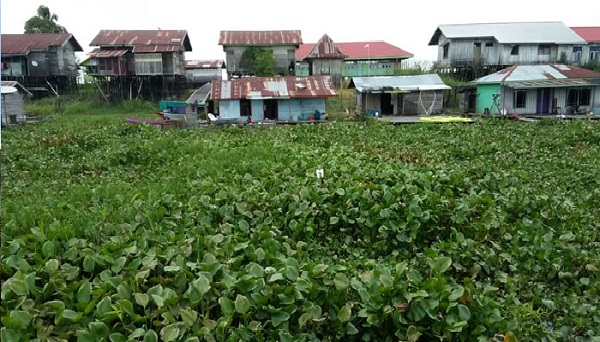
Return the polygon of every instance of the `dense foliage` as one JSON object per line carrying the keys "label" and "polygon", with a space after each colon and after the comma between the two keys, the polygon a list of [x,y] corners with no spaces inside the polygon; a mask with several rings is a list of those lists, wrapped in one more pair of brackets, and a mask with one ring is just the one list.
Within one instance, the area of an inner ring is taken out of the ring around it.
{"label": "dense foliage", "polygon": [[[400,126],[346,123],[262,128],[213,128],[162,131],[149,127],[127,125],[121,118],[66,115],[45,123],[3,132],[2,171],[2,341],[55,340],[102,341],[226,341],[357,340],[368,341],[497,340],[598,341],[600,334],[599,293],[600,221],[600,125],[595,122],[482,122],[474,124],[424,124]],[[315,169],[324,169],[324,178],[316,177]]]}
{"label": "dense foliage", "polygon": [[33,16],[25,22],[24,29],[24,34],[32,34],[55,33],[67,33],[66,28],[62,26],[57,23],[58,19],[58,15],[54,13],[51,13],[50,9],[46,6],[42,5],[38,7],[35,17]]}

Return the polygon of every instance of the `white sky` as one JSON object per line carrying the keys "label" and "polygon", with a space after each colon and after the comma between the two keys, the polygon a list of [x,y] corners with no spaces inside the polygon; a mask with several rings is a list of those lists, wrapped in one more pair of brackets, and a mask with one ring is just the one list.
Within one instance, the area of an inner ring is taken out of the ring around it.
{"label": "white sky", "polygon": [[79,55],[83,59],[90,50],[89,43],[101,29],[180,29],[188,31],[193,51],[186,53],[186,59],[225,59],[222,47],[218,45],[220,30],[301,30],[304,43],[315,43],[325,32],[336,42],[383,40],[414,54],[413,61],[432,61],[436,59],[436,48],[427,44],[439,24],[467,23],[542,21],[561,21],[570,26],[600,26],[600,6],[598,0],[581,0],[570,3],[546,1],[514,0],[495,1],[467,0],[454,0],[404,1],[400,0],[356,1],[309,0],[297,1],[275,0],[231,0],[224,2],[217,1],[183,0],[2,0],[0,5],[1,15],[1,33],[23,33],[24,22],[35,14],[38,6],[44,4],[59,17],[58,23],[74,35],[85,51]]}

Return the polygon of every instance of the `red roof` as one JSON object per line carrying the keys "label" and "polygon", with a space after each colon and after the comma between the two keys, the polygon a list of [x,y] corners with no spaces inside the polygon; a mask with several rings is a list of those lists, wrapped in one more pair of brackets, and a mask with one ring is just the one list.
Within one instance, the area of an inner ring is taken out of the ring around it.
{"label": "red roof", "polygon": [[[373,59],[396,58],[409,58],[413,56],[412,54],[402,49],[382,41],[371,41],[369,42],[358,42],[336,43],[337,47],[341,50],[341,52],[347,55],[347,59]],[[315,45],[316,44],[304,44],[299,47],[296,52],[296,60],[304,60],[312,51]]]}
{"label": "red roof", "polygon": [[160,52],[183,51],[192,51],[191,44],[186,30],[101,30],[91,42],[89,46],[123,46],[134,47],[134,52],[142,53],[145,52]]}
{"label": "red roof", "polygon": [[571,27],[571,29],[587,42],[590,43],[599,43],[600,41],[600,27]]}
{"label": "red roof", "polygon": [[220,31],[219,45],[298,45],[302,44],[301,30],[281,30],[277,31]]}
{"label": "red roof", "polygon": [[320,98],[337,95],[332,81],[330,76],[317,75],[301,77],[295,76],[273,77],[243,77],[238,79],[226,80],[213,80],[211,98],[214,100],[228,100],[249,99],[272,98]]}
{"label": "red roof", "polygon": [[72,34],[1,34],[1,51],[3,55],[26,55],[33,50],[44,51],[53,46],[62,46],[70,42],[75,51],[84,51]]}
{"label": "red roof", "polygon": [[186,60],[185,63],[185,68],[188,69],[216,69],[224,67],[224,61],[222,60]]}

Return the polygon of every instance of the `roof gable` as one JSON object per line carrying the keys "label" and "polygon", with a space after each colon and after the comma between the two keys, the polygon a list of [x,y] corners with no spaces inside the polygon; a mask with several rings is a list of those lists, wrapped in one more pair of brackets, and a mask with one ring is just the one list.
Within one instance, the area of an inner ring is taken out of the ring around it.
{"label": "roof gable", "polygon": [[308,55],[305,57],[308,59],[344,59],[348,56],[343,53],[340,49],[327,34],[324,34]]}
{"label": "roof gable", "polygon": [[212,84],[211,99],[216,100],[262,99],[267,98],[276,99],[299,98],[322,98],[336,95],[335,87],[330,76],[318,75],[301,77],[295,76],[273,77],[243,77],[238,79],[226,80],[215,80]]}
{"label": "roof gable", "polygon": [[562,22],[509,22],[505,23],[488,23],[466,24],[439,25],[430,40],[429,45],[439,45],[439,39],[442,34],[446,37],[452,39],[485,38],[494,38],[501,44],[551,43],[560,44],[585,44],[584,40]]}
{"label": "roof gable", "polygon": [[516,82],[537,81],[548,80],[571,79],[600,79],[600,73],[588,69],[572,66],[560,64],[547,64],[543,65],[519,65],[508,67],[497,72],[474,80],[470,83],[477,84],[494,84],[510,82]]}
{"label": "roof gable", "polygon": [[588,43],[600,43],[600,27],[571,27],[572,30]]}
{"label": "roof gable", "polygon": [[[339,48],[340,52],[346,55],[346,59],[373,59],[396,58],[409,58],[414,56],[411,53],[383,41],[371,41],[367,42],[356,42],[336,43],[336,46]],[[301,60],[305,59],[315,47],[316,44],[302,44],[296,52],[296,59]]]}
{"label": "roof gable", "polygon": [[186,30],[101,30],[91,42],[89,46],[97,46],[106,47],[110,46],[117,47],[125,46],[130,47],[134,47],[134,52],[161,52],[184,51],[193,51],[188,34]]}
{"label": "roof gable", "polygon": [[220,31],[219,45],[297,45],[295,46],[302,44],[301,30],[280,30],[278,31]]}
{"label": "roof gable", "polygon": [[3,55],[26,55],[33,50],[39,50],[44,51],[54,46],[63,46],[70,43],[75,51],[84,51],[73,35],[68,33],[66,34],[1,34],[1,50]]}

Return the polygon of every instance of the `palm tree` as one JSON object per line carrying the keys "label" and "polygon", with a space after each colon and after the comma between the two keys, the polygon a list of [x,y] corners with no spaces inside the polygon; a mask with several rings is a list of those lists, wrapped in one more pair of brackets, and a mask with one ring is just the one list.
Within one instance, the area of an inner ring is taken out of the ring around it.
{"label": "palm tree", "polygon": [[51,13],[50,9],[46,6],[42,5],[37,8],[37,14],[26,21],[24,29],[26,34],[47,33],[67,33],[67,30],[62,26],[58,25],[58,15],[54,13]]}

